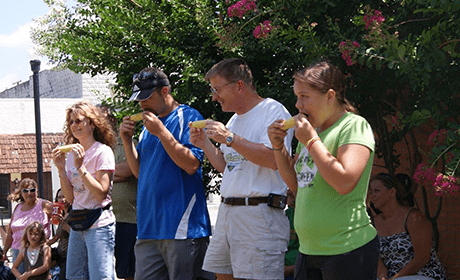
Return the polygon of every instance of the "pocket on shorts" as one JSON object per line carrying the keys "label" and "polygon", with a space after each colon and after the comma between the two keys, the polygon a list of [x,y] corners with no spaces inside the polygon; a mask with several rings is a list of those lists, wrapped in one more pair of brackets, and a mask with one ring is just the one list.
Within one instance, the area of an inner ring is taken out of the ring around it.
{"label": "pocket on shorts", "polygon": [[259,252],[259,263],[256,267],[260,268],[262,271],[258,271],[265,275],[272,275],[277,277],[278,274],[284,277],[284,260],[285,252],[287,249],[287,244],[282,240],[265,240],[261,241],[256,241],[255,246]]}

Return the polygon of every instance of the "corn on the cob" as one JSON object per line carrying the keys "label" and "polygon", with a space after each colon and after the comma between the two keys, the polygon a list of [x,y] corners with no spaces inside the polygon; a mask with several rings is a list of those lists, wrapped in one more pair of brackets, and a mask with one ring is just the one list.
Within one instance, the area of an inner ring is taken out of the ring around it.
{"label": "corn on the cob", "polygon": [[131,114],[130,119],[134,121],[139,121],[143,119],[143,113],[137,113],[139,114],[132,115]]}
{"label": "corn on the cob", "polygon": [[206,126],[206,121],[208,120],[198,120],[200,121],[196,121],[192,122],[191,127],[198,128],[202,129],[203,128]]}
{"label": "corn on the cob", "polygon": [[75,148],[76,144],[69,144],[71,145],[66,145],[58,147],[59,151],[62,153],[66,153],[70,152],[73,148],[74,146]]}
{"label": "corn on the cob", "polygon": [[293,117],[292,117],[288,119],[283,122],[283,124],[282,129],[287,130],[293,127],[294,127],[295,123],[295,121]]}

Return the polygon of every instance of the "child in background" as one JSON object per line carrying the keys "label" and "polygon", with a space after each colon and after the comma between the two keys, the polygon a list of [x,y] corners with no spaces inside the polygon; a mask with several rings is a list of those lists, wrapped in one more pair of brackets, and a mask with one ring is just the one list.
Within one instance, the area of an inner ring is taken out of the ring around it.
{"label": "child in background", "polygon": [[[47,245],[50,246],[56,242],[58,242],[57,251],[59,255],[58,264],[60,272],[60,275],[58,279],[62,280],[66,280],[66,269],[67,251],[69,239],[70,227],[66,221],[71,205],[66,199],[60,188],[56,193],[55,202],[59,202],[64,204],[64,210],[61,215],[58,215],[59,221],[59,225],[56,231],[56,233],[52,238],[47,241]],[[53,250],[52,255],[53,257]]]}
{"label": "child in background", "polygon": [[59,280],[60,274],[60,269],[59,262],[61,257],[60,256],[57,248],[51,248],[51,256],[50,273],[49,279],[52,280]]}
{"label": "child in background", "polygon": [[[26,227],[23,237],[22,236],[23,247],[20,251],[18,256],[13,265],[12,272],[18,279],[23,280],[31,279],[36,280],[47,280],[50,268],[51,248],[45,243],[46,239],[43,226],[38,222],[33,222]],[[24,259],[25,272],[22,274],[18,271],[18,267]]]}
{"label": "child in background", "polygon": [[[14,280],[16,279],[11,271],[11,270],[8,266],[7,267],[3,261],[0,266],[0,280]],[[3,254],[3,249],[0,245],[0,254],[4,255]]]}

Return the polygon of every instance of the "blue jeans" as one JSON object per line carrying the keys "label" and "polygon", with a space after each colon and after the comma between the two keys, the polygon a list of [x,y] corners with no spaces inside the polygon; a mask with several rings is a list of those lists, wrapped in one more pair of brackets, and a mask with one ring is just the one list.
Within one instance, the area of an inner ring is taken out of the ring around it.
{"label": "blue jeans", "polygon": [[[17,258],[19,254],[20,250],[18,249],[11,249],[12,253],[13,264],[14,262]],[[24,264],[24,262],[21,262],[17,269],[18,269],[18,270],[22,275],[25,271]]]}
{"label": "blue jeans", "polygon": [[77,231],[71,230],[70,232],[68,248],[66,278],[70,280],[75,279],[95,279],[99,280],[106,279],[115,279],[114,270],[114,256],[115,234],[115,224],[111,224],[109,225],[83,231]]}

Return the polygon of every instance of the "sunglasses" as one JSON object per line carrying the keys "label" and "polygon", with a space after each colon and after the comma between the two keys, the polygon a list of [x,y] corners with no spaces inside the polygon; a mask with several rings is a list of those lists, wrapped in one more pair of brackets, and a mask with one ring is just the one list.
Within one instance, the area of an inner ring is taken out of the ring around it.
{"label": "sunglasses", "polygon": [[157,78],[157,73],[153,72],[148,72],[142,71],[139,73],[137,73],[133,75],[133,83],[136,80],[143,80],[153,78]]}
{"label": "sunglasses", "polygon": [[84,121],[86,119],[84,118],[81,119],[69,120],[69,126],[73,125],[74,123],[78,125]]}
{"label": "sunglasses", "polygon": [[36,188],[31,188],[29,189],[22,189],[22,190],[23,193],[27,193],[32,192],[32,193],[36,192]]}

